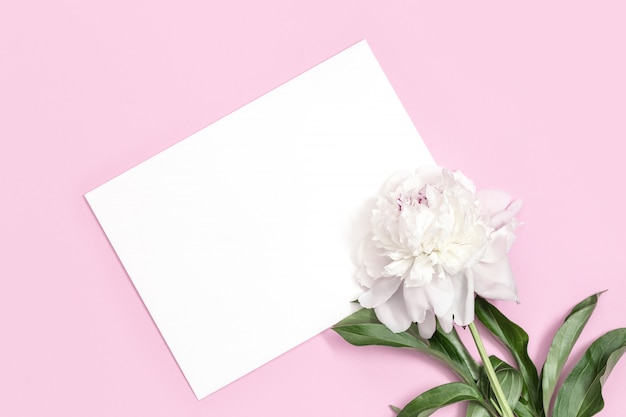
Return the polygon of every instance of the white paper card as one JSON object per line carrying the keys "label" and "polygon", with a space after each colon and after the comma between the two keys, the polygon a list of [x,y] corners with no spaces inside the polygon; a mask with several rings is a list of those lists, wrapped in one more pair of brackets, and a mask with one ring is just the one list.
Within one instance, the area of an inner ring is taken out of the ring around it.
{"label": "white paper card", "polygon": [[364,204],[374,197],[383,181],[397,169],[410,169],[434,162],[368,46],[364,40],[193,135],[86,194],[86,198],[198,399],[202,398],[323,331],[353,311],[352,301],[361,291],[353,281],[353,238],[363,232],[354,228],[363,215]]}

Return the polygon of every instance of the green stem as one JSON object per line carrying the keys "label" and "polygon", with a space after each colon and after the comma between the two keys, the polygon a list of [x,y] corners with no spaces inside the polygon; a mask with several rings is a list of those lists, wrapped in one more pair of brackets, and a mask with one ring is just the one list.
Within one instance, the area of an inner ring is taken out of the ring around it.
{"label": "green stem", "polygon": [[504,417],[515,417],[506,399],[506,397],[498,380],[481,338],[474,322],[470,322],[469,328],[479,353],[489,380]]}

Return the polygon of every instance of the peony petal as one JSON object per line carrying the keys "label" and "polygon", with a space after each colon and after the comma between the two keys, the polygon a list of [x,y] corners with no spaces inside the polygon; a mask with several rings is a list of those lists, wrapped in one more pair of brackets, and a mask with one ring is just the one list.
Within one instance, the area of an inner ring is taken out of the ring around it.
{"label": "peony petal", "polygon": [[452,180],[451,184],[453,185],[456,183],[460,185],[464,188],[472,193],[475,193],[476,189],[475,185],[474,185],[473,181],[463,174],[462,172],[457,170],[457,171],[452,172]]}
{"label": "peony petal", "polygon": [[423,287],[405,287],[403,289],[403,295],[407,312],[408,312],[409,316],[413,322],[421,322],[424,320],[426,311],[429,306],[427,298]]}
{"label": "peony petal", "polygon": [[358,284],[366,288],[370,288],[375,285],[376,280],[375,278],[371,276],[367,273],[367,268],[364,266],[360,266],[355,273],[355,277]]}
{"label": "peony petal", "polygon": [[414,177],[417,183],[421,186],[429,184],[436,185],[442,184],[443,180],[443,168],[436,166],[421,166],[414,171]]}
{"label": "peony petal", "polygon": [[390,193],[394,193],[398,188],[402,182],[411,177],[411,173],[407,171],[398,171],[393,174],[387,179],[383,185],[380,190],[379,195],[386,196]]}
{"label": "peony petal", "polygon": [[473,267],[472,271],[475,283],[475,290],[477,294],[485,298],[503,300],[518,301],[517,288],[508,259],[505,258],[496,263],[486,263],[480,262]]}
{"label": "peony petal", "polygon": [[465,273],[461,273],[451,278],[455,289],[455,298],[452,311],[455,323],[462,326],[466,326],[474,320],[474,281],[471,270]]}
{"label": "peony petal", "polygon": [[397,333],[405,331],[409,328],[412,322],[405,308],[404,299],[401,291],[397,291],[389,300],[374,309],[378,320],[391,330],[392,332]]}
{"label": "peony petal", "polygon": [[415,258],[414,258],[408,279],[407,285],[414,286],[422,286],[426,285],[430,283],[432,279],[434,271],[433,265],[428,257],[424,255],[421,255]]}
{"label": "peony petal", "polygon": [[505,210],[495,213],[491,218],[489,222],[490,226],[498,229],[505,225],[511,223],[523,205],[521,200],[514,200]]}
{"label": "peony petal", "polygon": [[378,277],[383,275],[384,268],[389,262],[389,258],[385,256],[383,251],[375,245],[374,241],[372,240],[371,236],[363,242],[363,250],[362,254],[363,258],[363,262],[365,265],[369,274],[374,277]]}
{"label": "peony petal", "polygon": [[424,321],[418,324],[418,330],[421,337],[426,339],[430,339],[434,333],[436,329],[436,321],[434,313],[431,311],[427,311]]}
{"label": "peony petal", "polygon": [[511,203],[511,196],[507,193],[502,191],[494,190],[480,190],[477,194],[481,207],[481,215],[484,215],[490,217],[494,214],[505,210],[507,206]]}
{"label": "peony petal", "polygon": [[374,308],[386,302],[397,290],[401,283],[401,279],[397,277],[383,277],[376,280],[373,286],[359,297],[358,300],[361,305],[366,308]]}
{"label": "peony petal", "polygon": [[499,262],[501,260],[506,257],[515,238],[512,228],[508,227],[503,227],[491,233],[491,234],[485,251],[481,259],[482,262],[493,263]]}
{"label": "peony petal", "polygon": [[477,195],[481,206],[481,216],[486,217],[488,219],[488,225],[493,228],[497,229],[511,222],[521,208],[522,204],[522,200],[515,200],[511,201],[511,196],[504,192],[492,190],[480,191]]}
{"label": "peony petal", "polygon": [[442,316],[451,309],[454,299],[455,290],[449,276],[445,275],[443,278],[439,277],[434,278],[429,284],[424,287],[425,292],[429,303],[432,308],[435,315]]}
{"label": "peony petal", "polygon": [[401,258],[396,260],[395,260],[386,265],[384,269],[386,274],[389,275],[399,277],[403,277],[406,273],[413,265],[413,258]]}
{"label": "peony petal", "polygon": [[442,316],[438,316],[438,320],[442,330],[446,333],[448,333],[452,331],[453,325],[453,321],[451,311],[450,313]]}

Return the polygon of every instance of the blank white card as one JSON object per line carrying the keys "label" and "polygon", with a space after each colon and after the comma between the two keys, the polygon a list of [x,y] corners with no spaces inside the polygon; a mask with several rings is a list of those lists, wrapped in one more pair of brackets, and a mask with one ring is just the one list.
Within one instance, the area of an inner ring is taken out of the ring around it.
{"label": "blank white card", "polygon": [[399,169],[410,169],[434,162],[368,46],[362,41],[86,194],[86,198],[196,396],[199,400],[319,333],[351,313],[355,306],[350,303],[361,291],[353,279],[355,241],[364,235],[368,214],[366,207],[387,177]]}

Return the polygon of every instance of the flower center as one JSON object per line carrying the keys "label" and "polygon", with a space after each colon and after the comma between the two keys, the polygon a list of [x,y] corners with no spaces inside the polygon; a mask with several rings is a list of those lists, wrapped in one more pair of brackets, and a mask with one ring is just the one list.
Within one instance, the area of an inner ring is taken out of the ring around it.
{"label": "flower center", "polygon": [[396,214],[386,218],[381,216],[384,211],[385,200],[380,201],[376,225],[374,230],[381,248],[385,248],[389,257],[394,260],[384,268],[388,274],[398,276],[406,280],[407,286],[419,286],[427,284],[435,274],[439,275],[444,274],[455,275],[461,270],[474,264],[484,247],[486,240],[486,229],[477,220],[474,196],[457,184],[447,188],[437,184],[426,184],[414,187],[400,187],[392,198],[386,201],[389,215],[393,210]]}
{"label": "flower center", "polygon": [[397,209],[401,212],[405,206],[410,206],[415,207],[421,205],[429,208],[429,202],[428,198],[426,194],[428,189],[433,189],[439,192],[442,192],[442,190],[432,184],[428,184],[419,189],[414,189],[409,191],[408,194],[399,193],[396,199]]}

